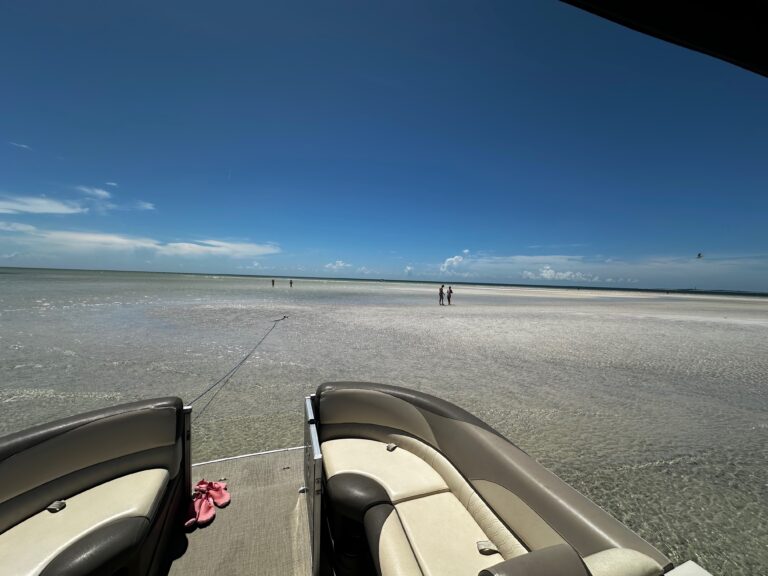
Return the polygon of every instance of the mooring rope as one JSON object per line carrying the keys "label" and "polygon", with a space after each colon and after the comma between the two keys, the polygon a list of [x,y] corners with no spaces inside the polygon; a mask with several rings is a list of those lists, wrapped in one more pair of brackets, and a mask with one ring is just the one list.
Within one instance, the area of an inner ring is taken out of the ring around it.
{"label": "mooring rope", "polygon": [[265,334],[247,354],[224,375],[215,382],[209,386],[201,393],[189,403],[190,407],[219,385],[221,385],[218,389],[209,399],[200,411],[196,415],[195,420],[200,417],[215,398],[235,374],[246,362],[256,350],[265,340],[279,323],[288,318],[285,314],[283,317],[277,320],[272,320],[273,324]]}

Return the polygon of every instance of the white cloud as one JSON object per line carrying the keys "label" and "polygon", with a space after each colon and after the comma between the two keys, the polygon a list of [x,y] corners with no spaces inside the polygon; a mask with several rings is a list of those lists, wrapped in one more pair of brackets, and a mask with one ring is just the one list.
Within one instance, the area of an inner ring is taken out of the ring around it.
{"label": "white cloud", "polygon": [[456,269],[464,260],[464,256],[457,255],[446,259],[440,267],[441,272],[447,272]]}
{"label": "white cloud", "polygon": [[40,197],[0,196],[0,213],[11,214],[27,213],[42,214],[66,214],[83,213],[88,211],[88,209],[76,203]]}
{"label": "white cloud", "polygon": [[23,224],[11,222],[6,222],[0,221],[0,231],[17,232],[23,232],[30,233],[35,231],[36,229],[34,226]]}
{"label": "white cloud", "polygon": [[158,243],[156,248],[160,254],[167,255],[194,256],[204,256],[208,255],[238,258],[249,258],[271,254],[280,253],[280,248],[273,244],[238,243],[215,240],[204,240],[195,242],[182,242],[162,244]]}
{"label": "white cloud", "polygon": [[428,272],[433,275],[449,273],[483,281],[516,283],[520,282],[545,283],[600,283],[607,286],[639,286],[647,288],[671,288],[728,289],[766,291],[768,287],[768,254],[740,255],[723,255],[711,254],[705,259],[697,259],[695,253],[684,256],[648,256],[628,260],[614,257],[594,255],[589,256],[553,254],[545,255],[490,255],[480,252],[464,256],[460,262],[453,258],[432,265]]}
{"label": "white cloud", "polygon": [[539,266],[548,265],[552,266],[577,265],[583,262],[584,258],[581,256],[551,254],[553,255],[520,255],[492,256],[486,255],[473,257],[470,261],[474,264],[491,267],[508,268],[514,268],[524,266]]}
{"label": "white cloud", "polygon": [[465,255],[467,255],[471,252],[470,251],[469,249],[465,249],[461,252]]}
{"label": "white cloud", "polygon": [[124,251],[149,250],[159,255],[188,257],[217,256],[237,259],[242,258],[252,258],[281,252],[279,246],[272,244],[261,244],[212,240],[164,243],[152,238],[105,233],[57,230],[43,230],[27,225],[0,221],[0,230],[17,233],[15,240],[20,243],[34,246],[46,253],[73,253],[108,251]]}
{"label": "white cloud", "polygon": [[75,186],[76,190],[95,198],[100,199],[108,199],[112,196],[110,192],[100,188],[95,187],[81,186]]}
{"label": "white cloud", "polygon": [[133,237],[115,234],[68,231],[38,231],[37,236],[53,242],[62,248],[76,251],[100,249],[113,250],[159,249],[162,245],[150,238]]}
{"label": "white cloud", "polygon": [[326,264],[324,268],[336,271],[342,270],[350,267],[353,265],[340,260],[330,263]]}
{"label": "white cloud", "polygon": [[583,258],[579,256],[550,255],[544,256],[514,255],[502,256],[481,254],[459,255],[447,259],[438,267],[441,272],[460,272],[479,278],[485,278],[497,280],[511,280],[518,277],[525,270],[537,269],[546,266],[558,269],[580,270],[584,265]]}
{"label": "white cloud", "polygon": [[444,274],[452,274],[484,281],[516,282],[522,277],[527,280],[543,280],[598,281],[600,269],[592,269],[595,262],[587,261],[583,256],[563,255],[515,255],[499,256],[480,253],[469,253],[448,258],[439,265],[439,271]]}
{"label": "white cloud", "polygon": [[407,276],[413,275],[412,274],[414,270],[414,267],[410,265],[406,265],[404,269],[404,274]]}
{"label": "white cloud", "polygon": [[110,181],[111,182],[105,182],[105,185],[112,187],[118,187],[118,183]]}
{"label": "white cloud", "polygon": [[372,274],[374,271],[370,269],[365,266],[360,266],[362,267],[357,268],[357,272],[361,274],[366,274],[364,275]]}
{"label": "white cloud", "polygon": [[32,148],[28,145],[20,143],[9,141],[8,144],[17,148],[28,150],[32,151]]}
{"label": "white cloud", "polygon": [[[81,185],[75,187],[76,190],[88,196],[87,200],[92,203],[92,208],[98,212],[105,212],[109,210],[135,210],[146,211],[155,210],[154,203],[143,201],[136,201],[135,203],[127,205],[118,205],[106,201],[114,197],[112,192],[102,188]],[[117,187],[117,183],[113,182],[106,182],[107,186]]]}
{"label": "white cloud", "polygon": [[239,270],[255,270],[259,268],[260,267],[260,263],[256,261],[255,261],[250,265],[242,265],[235,267]]}
{"label": "white cloud", "polygon": [[599,276],[581,272],[568,270],[569,271],[557,271],[547,264],[535,272],[525,270],[521,273],[523,278],[534,280],[545,280],[549,281],[556,280],[579,281],[595,282],[599,281]]}

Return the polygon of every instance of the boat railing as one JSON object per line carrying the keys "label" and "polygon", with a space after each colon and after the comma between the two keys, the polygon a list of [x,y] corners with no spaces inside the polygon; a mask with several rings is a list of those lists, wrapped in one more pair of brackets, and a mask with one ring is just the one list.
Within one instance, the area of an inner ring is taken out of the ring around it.
{"label": "boat railing", "polygon": [[305,480],[304,489],[306,498],[309,526],[309,534],[313,576],[317,576],[319,572],[321,541],[321,514],[322,492],[322,457],[316,423],[314,406],[315,400],[315,394],[305,397],[305,423],[304,430],[305,436],[304,441],[305,459]]}
{"label": "boat railing", "polygon": [[184,454],[183,455],[185,466],[184,494],[192,495],[192,468],[191,445],[191,425],[192,405],[184,405],[183,410],[183,426],[184,426],[182,442]]}

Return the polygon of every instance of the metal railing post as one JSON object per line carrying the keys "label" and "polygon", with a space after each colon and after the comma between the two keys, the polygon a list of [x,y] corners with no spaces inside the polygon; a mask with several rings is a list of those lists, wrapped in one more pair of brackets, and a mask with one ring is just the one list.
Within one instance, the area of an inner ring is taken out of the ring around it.
{"label": "metal railing post", "polygon": [[191,419],[192,407],[188,405],[183,407],[184,420],[183,443],[183,456],[185,471],[185,497],[189,497],[192,493],[191,450]]}
{"label": "metal railing post", "polygon": [[322,494],[322,457],[313,405],[314,395],[305,397],[305,483],[303,490],[306,496],[309,528],[312,568],[312,576],[318,576],[320,567],[321,532],[322,522],[321,518]]}

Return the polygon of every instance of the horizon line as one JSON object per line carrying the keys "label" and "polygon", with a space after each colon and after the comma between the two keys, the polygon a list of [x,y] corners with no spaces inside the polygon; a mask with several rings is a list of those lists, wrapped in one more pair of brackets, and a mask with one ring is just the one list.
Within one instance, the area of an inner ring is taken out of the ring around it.
{"label": "horizon line", "polygon": [[48,270],[82,272],[96,272],[158,274],[189,275],[196,276],[221,276],[239,278],[287,279],[338,281],[407,283],[416,284],[446,284],[468,286],[481,286],[523,288],[586,290],[594,290],[610,292],[629,292],[691,294],[729,296],[749,296],[763,298],[768,298],[768,292],[741,290],[682,288],[625,288],[610,286],[599,286],[570,284],[566,285],[544,284],[531,284],[496,282],[475,282],[461,281],[447,282],[443,280],[426,280],[346,277],[302,276],[274,275],[233,273],[133,270],[73,268],[40,267],[18,266],[0,266],[0,271],[4,269],[31,270]]}

